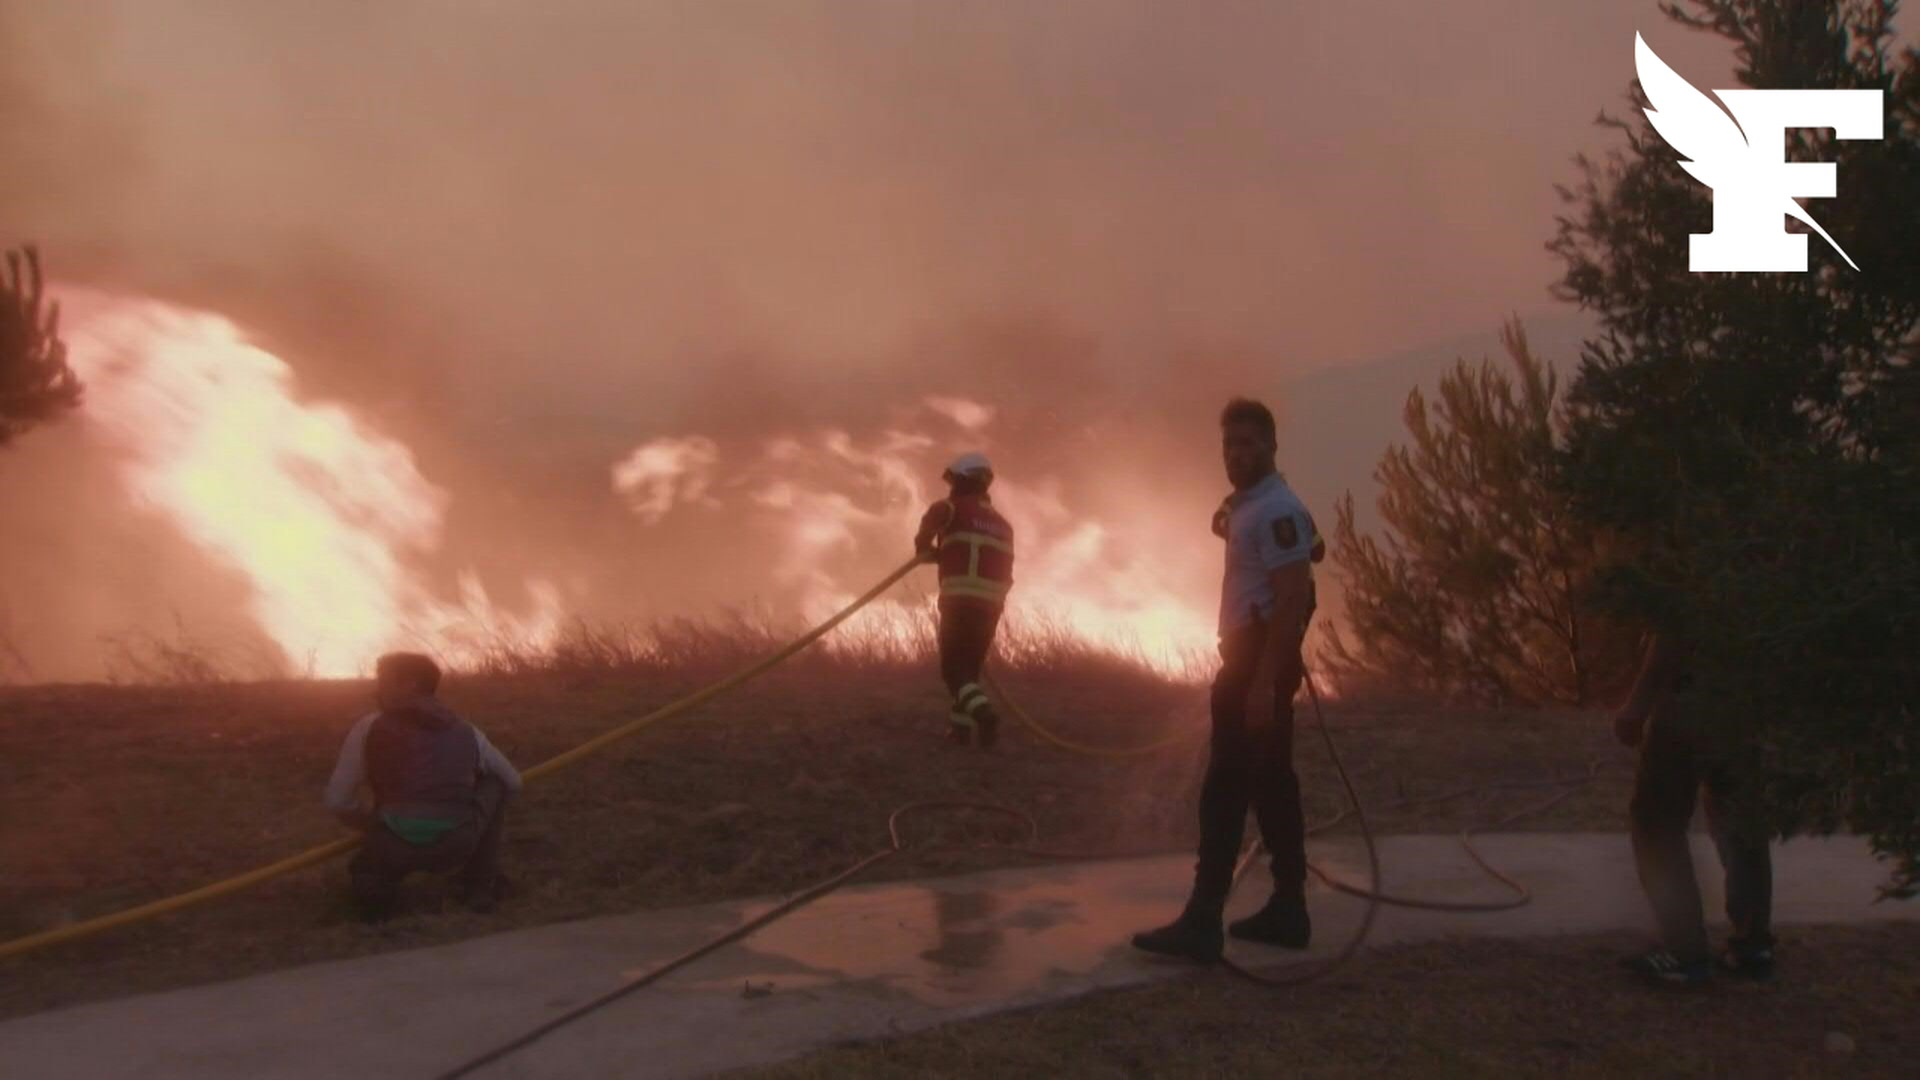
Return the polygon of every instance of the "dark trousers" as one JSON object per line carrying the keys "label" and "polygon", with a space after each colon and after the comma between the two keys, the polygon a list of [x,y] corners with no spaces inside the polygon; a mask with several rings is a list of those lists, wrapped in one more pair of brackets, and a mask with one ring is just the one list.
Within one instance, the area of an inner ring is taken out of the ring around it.
{"label": "dark trousers", "polygon": [[1666,947],[1681,959],[1694,960],[1710,955],[1701,898],[1686,833],[1702,789],[1708,824],[1725,876],[1726,913],[1732,925],[1736,944],[1754,947],[1771,946],[1772,875],[1768,837],[1744,832],[1733,816],[1733,801],[1739,793],[1738,779],[1708,744],[1692,731],[1670,706],[1654,712],[1642,741],[1630,812],[1632,840],[1639,876],[1659,923]]}
{"label": "dark trousers", "polygon": [[953,700],[953,718],[956,723],[970,723],[983,711],[991,711],[991,706],[979,683],[1003,610],[1001,605],[986,601],[942,597],[938,604],[939,618],[938,641],[942,678]]}
{"label": "dark trousers", "polygon": [[365,906],[384,907],[392,904],[405,877],[412,873],[458,874],[456,885],[464,894],[492,883],[497,876],[504,817],[509,794],[502,780],[486,775],[476,783],[474,811],[468,820],[430,844],[412,844],[379,823],[371,829],[348,867],[354,895]]}
{"label": "dark trousers", "polygon": [[[1224,637],[1219,645],[1223,664],[1213,683],[1211,699],[1212,722],[1210,755],[1199,803],[1201,833],[1191,909],[1192,914],[1217,920],[1223,910],[1242,842],[1247,812],[1251,805],[1270,856],[1276,896],[1303,896],[1306,871],[1304,820],[1298,779],[1293,766],[1293,697],[1300,684],[1301,668],[1296,664],[1291,677],[1272,680],[1266,660],[1268,626],[1257,621]],[[1252,694],[1263,684],[1262,674],[1269,675],[1274,697],[1271,723],[1254,723],[1249,717]]]}

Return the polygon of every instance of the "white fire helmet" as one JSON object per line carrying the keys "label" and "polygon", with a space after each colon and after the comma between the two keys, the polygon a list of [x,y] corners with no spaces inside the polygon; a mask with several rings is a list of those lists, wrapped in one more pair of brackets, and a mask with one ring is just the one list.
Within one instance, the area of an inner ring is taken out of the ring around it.
{"label": "white fire helmet", "polygon": [[989,478],[994,474],[987,456],[979,452],[967,452],[956,457],[947,467],[946,474],[949,478],[974,474],[981,474]]}

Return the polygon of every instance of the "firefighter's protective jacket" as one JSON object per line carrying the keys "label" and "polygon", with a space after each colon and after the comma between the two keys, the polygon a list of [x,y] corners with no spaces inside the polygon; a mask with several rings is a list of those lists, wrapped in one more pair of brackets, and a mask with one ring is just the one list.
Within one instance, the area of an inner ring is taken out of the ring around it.
{"label": "firefighter's protective jacket", "polygon": [[954,495],[933,504],[923,517],[915,543],[917,552],[937,558],[941,596],[1004,603],[1013,581],[1014,539],[1012,527],[992,506],[988,495]]}

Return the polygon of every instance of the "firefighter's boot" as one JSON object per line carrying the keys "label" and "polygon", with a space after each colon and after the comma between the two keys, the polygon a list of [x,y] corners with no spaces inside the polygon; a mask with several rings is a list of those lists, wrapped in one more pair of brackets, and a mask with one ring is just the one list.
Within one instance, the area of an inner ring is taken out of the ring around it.
{"label": "firefighter's boot", "polygon": [[950,714],[950,721],[946,736],[947,740],[959,746],[968,746],[972,744],[975,731],[975,723],[972,716],[955,708]]}
{"label": "firefighter's boot", "polygon": [[999,720],[985,692],[979,684],[970,682],[962,686],[954,698],[954,717],[964,717],[964,722],[970,732],[977,734],[978,744],[983,748],[991,748],[996,741]]}

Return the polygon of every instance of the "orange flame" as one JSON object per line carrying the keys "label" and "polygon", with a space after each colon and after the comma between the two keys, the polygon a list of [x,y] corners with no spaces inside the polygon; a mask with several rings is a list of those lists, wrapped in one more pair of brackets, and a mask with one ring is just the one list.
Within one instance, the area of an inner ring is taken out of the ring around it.
{"label": "orange flame", "polygon": [[661,521],[677,501],[713,503],[705,494],[710,478],[710,471],[717,458],[717,446],[709,439],[695,436],[683,439],[661,439],[639,447],[614,468],[614,489],[626,496],[633,511],[650,524]]}
{"label": "orange flame", "polygon": [[[89,387],[85,418],[122,458],[121,475],[131,494],[244,577],[252,588],[251,615],[296,670],[328,678],[364,674],[379,651],[399,647],[425,649],[457,665],[477,663],[494,647],[535,654],[557,642],[563,614],[557,589],[543,580],[528,580],[529,612],[502,610],[471,571],[459,576],[457,600],[438,597],[417,568],[438,549],[449,496],[422,476],[407,447],[367,427],[339,405],[299,402],[287,363],[248,342],[239,327],[218,316],[160,302],[65,291],[71,361]],[[968,447],[990,449],[994,408],[960,397],[929,397],[910,410],[909,424],[863,437],[838,429],[783,435],[755,447],[725,447],[702,435],[655,439],[612,466],[612,488],[648,526],[686,507],[746,506],[770,517],[783,545],[770,573],[795,595],[802,615],[815,620],[851,600],[877,570],[905,556],[921,513],[935,497],[941,454]],[[1171,674],[1190,676],[1207,667],[1215,637],[1210,595],[1194,588],[1218,554],[1188,529],[1156,537],[1151,505],[1122,522],[1099,520],[1072,506],[1057,482],[1023,473],[1016,458],[1001,460],[995,500],[1019,533],[1021,551],[1008,627],[1061,631],[1096,649],[1127,655]],[[843,633],[891,638],[926,627],[926,604],[895,595],[864,611]]]}
{"label": "orange flame", "polygon": [[521,617],[498,609],[474,573],[460,575],[458,603],[437,599],[408,564],[436,550],[448,497],[420,474],[407,447],[365,428],[340,406],[295,401],[292,372],[280,358],[247,343],[239,329],[224,318],[159,302],[70,291],[64,295],[71,363],[87,385],[86,418],[123,457],[121,476],[132,495],[166,517],[197,545],[241,572],[252,587],[251,615],[296,669],[327,678],[364,674],[379,651],[397,647],[427,649],[456,664],[474,661],[491,646],[541,647],[556,638],[560,622],[559,594],[546,582],[529,581],[533,612]]}

